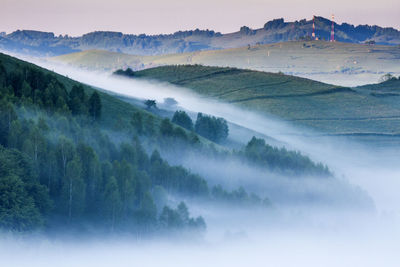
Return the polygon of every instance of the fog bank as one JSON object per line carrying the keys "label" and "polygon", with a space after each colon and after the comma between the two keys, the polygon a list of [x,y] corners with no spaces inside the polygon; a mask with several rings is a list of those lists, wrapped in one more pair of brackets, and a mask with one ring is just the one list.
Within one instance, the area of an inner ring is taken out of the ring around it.
{"label": "fog bank", "polygon": [[343,233],[326,233],[322,232],[318,235],[311,235],[306,232],[277,232],[256,240],[248,238],[232,238],[216,243],[187,243],[180,241],[174,242],[145,242],[137,243],[130,241],[106,240],[69,242],[63,242],[40,240],[21,241],[15,240],[0,240],[0,254],[2,266],[37,267],[57,266],[61,267],[80,266],[94,266],[98,267],[107,266],[123,267],[132,266],[217,266],[221,267],[248,266],[280,266],[284,267],[289,266],[339,266],[343,267],[364,266],[380,266],[391,267],[398,266],[398,248],[400,244],[398,236],[380,235],[352,235],[352,239],[344,238]]}

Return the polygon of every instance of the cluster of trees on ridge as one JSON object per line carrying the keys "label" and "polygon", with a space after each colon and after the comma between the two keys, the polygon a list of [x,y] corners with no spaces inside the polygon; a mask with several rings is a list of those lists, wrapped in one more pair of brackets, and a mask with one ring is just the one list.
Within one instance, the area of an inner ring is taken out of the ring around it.
{"label": "cluster of trees on ridge", "polygon": [[125,70],[121,69],[116,70],[114,73],[116,75],[131,77],[134,77],[135,76],[135,72],[130,68],[129,67]]}
{"label": "cluster of trees on ridge", "polygon": [[309,157],[303,156],[299,151],[289,151],[285,148],[279,148],[268,145],[264,139],[253,137],[243,149],[237,152],[237,156],[249,163],[258,166],[264,166],[269,169],[281,172],[289,172],[295,175],[299,175],[303,174],[327,177],[332,175],[327,167],[321,163],[314,163]]}
{"label": "cluster of trees on ridge", "polygon": [[178,110],[173,114],[172,122],[183,127],[190,131],[194,131],[198,134],[214,142],[219,143],[224,142],[227,138],[229,133],[229,129],[226,120],[222,118],[217,118],[213,116],[209,116],[201,113],[198,113],[196,121],[194,125],[190,117],[183,111]]}

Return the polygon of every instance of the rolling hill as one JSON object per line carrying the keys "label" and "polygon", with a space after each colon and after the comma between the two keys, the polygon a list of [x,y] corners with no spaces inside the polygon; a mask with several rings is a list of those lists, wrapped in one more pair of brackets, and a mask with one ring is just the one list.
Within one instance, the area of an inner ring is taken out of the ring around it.
{"label": "rolling hill", "polygon": [[388,73],[400,76],[400,47],[376,45],[372,46],[366,45],[336,42],[332,43],[321,41],[295,41],[274,44],[260,45],[230,49],[194,52],[155,56],[138,56],[98,50],[90,50],[56,57],[49,59],[62,63],[91,70],[100,70],[111,71],[121,68],[129,67],[136,70],[164,65],[197,64],[224,67],[232,67],[270,72],[279,72],[308,78],[324,82],[350,86],[360,85],[377,82],[382,75]]}
{"label": "rolling hill", "polygon": [[380,136],[395,137],[400,136],[400,108],[398,104],[400,99],[400,80],[395,79],[379,84],[356,87],[342,87],[286,75],[230,68],[208,67],[196,65],[165,66],[134,72],[134,79],[153,79],[174,84],[208,97],[230,103],[246,109],[269,115],[273,115],[299,125],[308,127],[329,135],[341,135],[365,137],[370,136]]}

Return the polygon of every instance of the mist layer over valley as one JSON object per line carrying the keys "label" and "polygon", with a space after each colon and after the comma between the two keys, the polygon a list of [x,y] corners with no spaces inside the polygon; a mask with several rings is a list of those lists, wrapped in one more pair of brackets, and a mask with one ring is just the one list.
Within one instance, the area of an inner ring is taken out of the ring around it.
{"label": "mist layer over valley", "polygon": [[[395,197],[395,189],[399,183],[396,178],[399,171],[396,163],[398,156],[397,147],[386,147],[378,144],[370,147],[362,143],[346,138],[324,136],[320,133],[311,131],[306,128],[295,127],[274,117],[268,117],[234,107],[228,104],[217,102],[211,99],[202,97],[181,88],[162,83],[131,80],[107,75],[102,73],[86,72],[63,66],[52,64],[49,68],[80,81],[111,92],[139,99],[154,99],[159,103],[163,103],[164,99],[172,97],[179,103],[173,109],[182,109],[192,113],[201,112],[224,118],[229,122],[251,130],[255,135],[272,138],[278,146],[285,146],[289,149],[298,150],[310,156],[313,160],[326,164],[334,173],[337,178],[359,186],[373,197],[375,205],[382,211],[395,211],[395,204],[389,210],[385,209],[393,203],[390,199]],[[197,159],[181,159],[172,157],[170,161],[184,163],[191,168],[196,169],[195,163]],[[229,135],[244,145],[248,140],[249,135],[243,138],[233,132]],[[225,172],[230,172],[229,176],[238,171],[232,167],[243,168],[234,161]],[[387,180],[384,184],[392,184],[383,193],[378,185],[383,181],[379,179]],[[212,166],[212,163],[203,158],[207,166]],[[207,173],[201,168],[196,168],[200,172]],[[389,194],[391,188],[393,188],[393,194]],[[247,175],[236,175],[242,177]],[[371,168],[375,169],[371,173]]]}
{"label": "mist layer over valley", "polygon": [[[194,217],[202,215],[207,224],[207,229],[203,237],[188,241],[185,237],[163,238],[152,237],[148,239],[123,233],[104,237],[92,236],[85,238],[74,237],[65,242],[53,237],[36,236],[27,238],[4,234],[0,244],[1,250],[0,254],[6,265],[27,266],[128,266],[139,264],[146,266],[244,266],[263,266],[267,264],[283,266],[378,266],[385,259],[384,266],[395,266],[398,261],[395,248],[399,246],[399,230],[400,198],[397,191],[400,185],[398,161],[400,153],[397,146],[387,147],[375,142],[370,145],[343,137],[328,136],[305,127],[295,126],[276,117],[257,113],[201,96],[183,88],[164,83],[135,80],[113,76],[108,73],[88,72],[42,61],[32,60],[37,64],[78,81],[116,96],[143,109],[143,100],[154,99],[162,109],[151,112],[169,117],[177,110],[184,110],[194,120],[198,112],[226,119],[230,130],[227,141],[215,145],[217,151],[227,151],[241,146],[245,147],[253,136],[265,139],[267,143],[292,151],[298,151],[313,161],[328,166],[331,176],[271,170],[249,164],[231,156],[210,157],[199,151],[183,154],[179,147],[159,150],[161,157],[172,166],[181,165],[206,180],[210,187],[220,185],[230,193],[241,187],[249,194],[254,193],[260,198],[269,200],[267,206],[250,205],[237,202],[215,202],[172,194],[168,200],[176,205],[183,199]],[[126,139],[110,130],[110,138],[122,143]],[[174,106],[162,105],[167,98],[172,98],[177,102]],[[23,247],[27,253],[20,258],[15,255]]]}

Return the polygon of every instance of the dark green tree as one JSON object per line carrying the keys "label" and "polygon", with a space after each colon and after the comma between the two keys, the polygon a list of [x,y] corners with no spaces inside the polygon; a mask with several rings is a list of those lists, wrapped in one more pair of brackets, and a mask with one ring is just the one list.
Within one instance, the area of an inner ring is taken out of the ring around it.
{"label": "dark green tree", "polygon": [[190,131],[194,130],[193,129],[193,123],[191,119],[187,114],[185,111],[176,111],[173,116],[172,121],[174,123],[181,126],[186,129]]}
{"label": "dark green tree", "polygon": [[47,213],[51,207],[51,203],[47,191],[43,186],[39,184],[30,158],[16,150],[9,150],[0,146],[0,227],[18,231],[23,231],[33,229],[42,225],[44,221],[43,215]]}
{"label": "dark green tree", "polygon": [[0,227],[17,231],[24,231],[33,229],[43,224],[43,220],[31,196],[29,196],[21,179],[14,175],[0,177]]}
{"label": "dark green tree", "polygon": [[87,96],[84,89],[82,85],[74,85],[71,90],[69,94],[69,98],[68,105],[73,115],[84,114],[85,114],[87,110],[86,106],[87,100]]}
{"label": "dark green tree", "polygon": [[156,108],[157,107],[156,105],[156,101],[154,100],[147,99],[149,100],[144,101],[144,103],[149,111],[152,107]]}
{"label": "dark green tree", "polygon": [[217,142],[217,143],[222,142],[227,138],[229,133],[229,129],[226,120],[222,118],[217,118],[213,116],[211,116],[203,115],[202,113],[198,113],[197,119],[195,125],[195,131],[200,135],[212,141]]}

